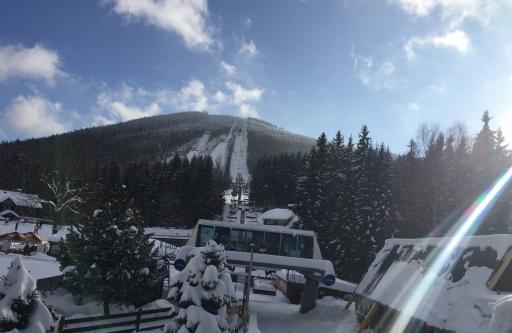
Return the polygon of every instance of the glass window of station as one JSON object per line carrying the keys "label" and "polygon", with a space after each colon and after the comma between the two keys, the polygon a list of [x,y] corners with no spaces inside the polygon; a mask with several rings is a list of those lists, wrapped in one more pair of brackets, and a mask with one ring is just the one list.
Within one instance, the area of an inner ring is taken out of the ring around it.
{"label": "glass window of station", "polygon": [[313,236],[298,235],[259,230],[242,229],[227,227],[203,225],[199,225],[198,236],[195,246],[204,246],[210,239],[214,239],[218,243],[223,244],[228,251],[246,252],[250,252],[250,244],[256,244],[256,252],[264,254],[313,259]]}

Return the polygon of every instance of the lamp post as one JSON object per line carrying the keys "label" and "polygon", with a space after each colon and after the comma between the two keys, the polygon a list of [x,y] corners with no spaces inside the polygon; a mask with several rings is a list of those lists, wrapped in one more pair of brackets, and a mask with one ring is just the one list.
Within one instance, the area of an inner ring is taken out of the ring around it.
{"label": "lamp post", "polygon": [[250,245],[251,251],[249,265],[247,268],[248,271],[247,274],[246,282],[244,290],[243,309],[243,314],[242,312],[244,323],[244,332],[248,332],[249,324],[248,326],[249,315],[248,306],[250,293],[250,289],[252,280],[252,270],[254,250],[256,249],[256,245],[252,243]]}

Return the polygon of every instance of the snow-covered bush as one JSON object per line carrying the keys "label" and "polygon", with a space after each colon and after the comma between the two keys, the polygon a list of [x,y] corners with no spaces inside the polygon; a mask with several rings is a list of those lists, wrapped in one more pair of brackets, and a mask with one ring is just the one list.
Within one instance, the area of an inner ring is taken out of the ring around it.
{"label": "snow-covered bush", "polygon": [[0,331],[4,332],[9,331],[14,332],[18,331],[28,333],[44,333],[49,331],[52,324],[52,318],[48,309],[41,300],[38,293],[35,280],[30,275],[25,268],[19,255],[11,263],[7,275],[3,277],[0,286],[0,292],[2,296],[0,303]]}
{"label": "snow-covered bush", "polygon": [[230,275],[226,269],[225,263],[224,247],[210,240],[205,247],[195,249],[192,253],[184,270],[175,275],[171,279],[171,284],[168,297],[173,306],[171,313],[172,320],[165,326],[165,333],[207,333],[234,332],[237,326],[238,315],[229,313],[239,305]]}

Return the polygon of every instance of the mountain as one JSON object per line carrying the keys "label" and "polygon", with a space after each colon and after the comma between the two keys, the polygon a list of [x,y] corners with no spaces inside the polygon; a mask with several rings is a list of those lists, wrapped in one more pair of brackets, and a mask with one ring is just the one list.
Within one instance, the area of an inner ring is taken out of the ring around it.
{"label": "mountain", "polygon": [[189,156],[211,154],[218,165],[229,165],[236,136],[232,133],[240,133],[245,125],[246,130],[247,160],[249,170],[254,168],[259,158],[286,152],[306,152],[315,144],[312,138],[291,133],[265,121],[251,118],[247,119],[224,115],[213,115],[203,112],[184,112],[144,118],[111,125],[88,128],[42,138],[0,143],[0,156],[4,157],[0,164],[0,182],[25,168],[29,170],[28,178],[32,177],[34,182],[40,174],[55,170],[61,170],[79,175],[92,173],[97,164],[105,160],[113,160],[123,164],[130,162],[148,160],[152,161],[165,160],[177,153]]}

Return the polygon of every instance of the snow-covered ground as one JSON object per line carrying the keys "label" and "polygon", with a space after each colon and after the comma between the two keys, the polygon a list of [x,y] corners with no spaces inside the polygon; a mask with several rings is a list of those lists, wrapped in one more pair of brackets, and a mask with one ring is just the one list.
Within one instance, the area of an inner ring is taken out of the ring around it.
{"label": "snow-covered ground", "polygon": [[[59,288],[50,292],[42,292],[42,297],[46,304],[53,306],[58,314],[64,315],[68,319],[100,315],[103,315],[103,305],[102,301],[85,298],[78,302],[79,298],[74,296],[67,290],[63,288]],[[137,310],[133,305],[110,304],[111,314],[131,312]],[[163,299],[159,299],[141,307],[145,310],[170,307],[170,303]]]}
{"label": "snow-covered ground", "polygon": [[358,326],[355,313],[344,309],[345,302],[331,297],[326,297],[317,301],[317,307],[304,315],[299,312],[299,305],[289,304],[285,296],[278,291],[277,296],[273,296],[250,294],[250,307],[251,317],[255,315],[257,320],[251,320],[249,333],[305,333],[318,332],[341,333],[351,333],[356,331]]}
{"label": "snow-covered ground", "polygon": [[[25,267],[28,272],[35,280],[61,275],[60,266],[59,262],[57,262],[55,258],[38,252],[35,256],[21,256]],[[14,254],[8,254],[0,253],[0,276],[3,276],[7,274],[8,268],[13,260],[18,256]]]}

